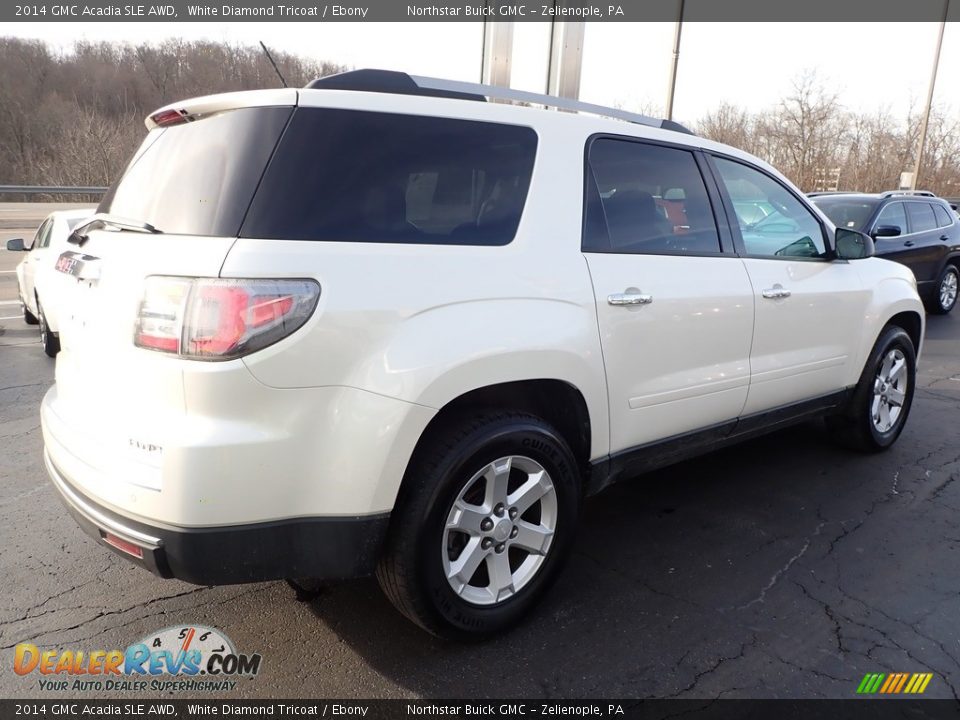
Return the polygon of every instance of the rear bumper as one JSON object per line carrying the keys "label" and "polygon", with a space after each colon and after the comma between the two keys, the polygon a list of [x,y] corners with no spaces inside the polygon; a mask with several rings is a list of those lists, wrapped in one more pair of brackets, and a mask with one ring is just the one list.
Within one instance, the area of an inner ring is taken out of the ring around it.
{"label": "rear bumper", "polygon": [[162,577],[179,579],[199,585],[231,584],[289,578],[343,579],[368,575],[373,571],[387,531],[390,514],[350,517],[313,517],[231,526],[188,528],[153,525],[130,519],[102,506],[83,493],[61,473],[44,450],[44,461],[52,481],[71,514],[88,535],[128,560]]}

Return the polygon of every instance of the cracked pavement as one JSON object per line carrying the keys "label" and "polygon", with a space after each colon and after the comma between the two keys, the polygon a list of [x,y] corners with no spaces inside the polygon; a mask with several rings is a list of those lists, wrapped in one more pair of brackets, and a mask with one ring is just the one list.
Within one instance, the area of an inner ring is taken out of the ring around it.
{"label": "cracked pavement", "polygon": [[[264,659],[260,676],[241,681],[230,697],[511,697],[850,698],[868,672],[933,672],[925,697],[957,698],[960,687],[960,522],[960,433],[960,311],[951,317],[930,317],[914,405],[904,435],[890,452],[867,457],[833,447],[820,424],[803,425],[620,484],[587,502],[575,553],[552,592],[526,622],[507,636],[482,645],[452,645],[425,635],[394,611],[371,580],[343,583],[304,603],[282,582],[211,588],[157,579],[86,538],[62,506],[43,471],[37,406],[54,372],[30,329],[17,320],[0,320],[0,572],[5,588],[0,600],[0,697],[42,697],[35,675],[21,679],[12,672],[14,644],[26,640],[47,648],[113,649],[172,624],[200,623],[221,629],[242,652],[260,652]],[[0,269],[12,266],[0,249]]]}

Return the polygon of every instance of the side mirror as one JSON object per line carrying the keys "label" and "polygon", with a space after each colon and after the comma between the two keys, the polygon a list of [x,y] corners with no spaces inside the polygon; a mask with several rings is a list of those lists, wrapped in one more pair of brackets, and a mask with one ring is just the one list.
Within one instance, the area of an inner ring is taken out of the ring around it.
{"label": "side mirror", "polygon": [[881,225],[876,227],[872,235],[874,238],[883,237],[896,237],[902,235],[902,229],[900,226],[892,225]]}
{"label": "side mirror", "polygon": [[870,236],[858,231],[838,227],[835,237],[835,255],[837,259],[852,260],[873,257],[875,253],[875,246],[873,240]]}
{"label": "side mirror", "polygon": [[16,252],[26,251],[23,238],[15,238],[7,241],[6,246],[6,250]]}

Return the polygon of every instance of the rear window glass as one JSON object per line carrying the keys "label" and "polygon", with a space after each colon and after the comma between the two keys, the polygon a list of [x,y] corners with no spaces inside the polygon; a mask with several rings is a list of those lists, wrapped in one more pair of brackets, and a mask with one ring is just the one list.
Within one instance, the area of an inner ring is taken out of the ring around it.
{"label": "rear window glass", "polygon": [[536,154],[537,136],[531,128],[465,120],[332,109],[297,108],[255,196],[241,232],[242,237],[299,240],[472,245],[505,245],[513,239],[524,207]]}
{"label": "rear window glass", "polygon": [[950,214],[947,209],[940,205],[933,205],[936,216],[937,223],[939,227],[946,227],[952,224]]}
{"label": "rear window glass", "polygon": [[911,227],[911,233],[923,232],[935,229],[937,226],[933,209],[929,203],[910,202],[906,204]]}
{"label": "rear window glass", "polygon": [[100,203],[98,211],[151,224],[164,233],[216,236],[236,236],[260,178],[293,109],[289,107],[259,107],[233,110],[198,120],[151,131],[125,172]]}

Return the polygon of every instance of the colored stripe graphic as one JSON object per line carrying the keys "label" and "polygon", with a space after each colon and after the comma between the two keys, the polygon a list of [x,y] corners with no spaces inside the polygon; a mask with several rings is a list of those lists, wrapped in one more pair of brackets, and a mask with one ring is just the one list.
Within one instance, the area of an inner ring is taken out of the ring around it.
{"label": "colored stripe graphic", "polygon": [[932,678],[932,673],[869,673],[864,676],[856,690],[857,694],[897,694],[901,693],[910,694],[922,694],[926,689]]}
{"label": "colored stripe graphic", "polygon": [[901,678],[894,692],[896,693],[900,693],[907,680],[908,676],[908,673],[902,673]]}

